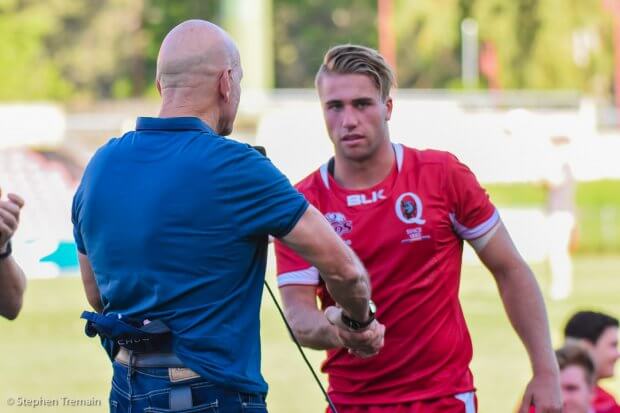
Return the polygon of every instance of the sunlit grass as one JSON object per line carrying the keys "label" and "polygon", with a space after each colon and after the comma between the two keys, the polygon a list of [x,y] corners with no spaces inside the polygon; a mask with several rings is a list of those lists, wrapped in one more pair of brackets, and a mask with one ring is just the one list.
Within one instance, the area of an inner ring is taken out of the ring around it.
{"label": "sunlit grass", "polygon": [[[36,410],[31,408],[7,407],[7,398],[56,399],[63,397],[75,399],[99,399],[104,406],[97,408],[49,407],[35,411],[54,412],[106,412],[111,371],[108,360],[96,340],[87,338],[83,333],[83,324],[78,316],[86,304],[78,277],[51,280],[34,280],[29,283],[24,310],[16,322],[0,321],[0,412],[16,413]],[[530,375],[529,363],[523,348],[508,322],[498,297],[492,277],[481,267],[471,266],[464,269],[461,293],[464,309],[474,341],[474,358],[472,366],[475,375],[481,412],[512,412]],[[269,297],[265,294],[262,311],[263,372],[271,387],[268,402],[271,413],[298,413],[323,412],[325,405],[319,390],[290,339]],[[596,308],[620,316],[619,289],[620,257],[578,257],[576,263],[575,295],[565,302],[548,302],[554,345],[560,345],[562,325],[572,312],[581,308]],[[548,274],[544,266],[538,264],[534,268],[544,290],[548,285]],[[307,351],[317,369],[322,356],[322,352]],[[605,385],[620,395],[620,381],[610,381]]]}

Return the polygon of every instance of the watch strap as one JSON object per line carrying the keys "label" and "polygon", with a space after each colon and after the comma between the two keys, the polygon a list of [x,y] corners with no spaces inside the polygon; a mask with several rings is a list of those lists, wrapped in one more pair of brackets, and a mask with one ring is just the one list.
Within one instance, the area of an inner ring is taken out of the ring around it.
{"label": "watch strap", "polygon": [[355,331],[364,329],[370,325],[375,319],[374,303],[371,301],[369,304],[369,316],[367,320],[362,322],[353,319],[349,317],[343,312],[341,312],[341,319],[344,324],[350,329]]}
{"label": "watch strap", "polygon": [[12,253],[12,248],[11,241],[9,240],[6,245],[6,250],[2,253],[0,253],[0,260],[2,260],[8,258]]}

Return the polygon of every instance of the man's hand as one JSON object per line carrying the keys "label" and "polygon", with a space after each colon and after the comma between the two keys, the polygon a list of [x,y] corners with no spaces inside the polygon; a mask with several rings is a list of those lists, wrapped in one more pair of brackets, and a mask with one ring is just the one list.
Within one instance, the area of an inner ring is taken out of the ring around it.
{"label": "man's hand", "polygon": [[548,373],[550,374],[543,374],[535,375],[528,384],[518,413],[528,413],[531,405],[535,406],[535,413],[561,413],[562,409],[561,391],[560,387],[558,374]]}
{"label": "man's hand", "polygon": [[[8,201],[0,201],[0,254],[5,252],[9,241],[17,229],[19,222],[20,211],[24,204],[24,200],[20,197],[14,194],[8,194]],[[1,195],[1,189],[0,191],[0,197]]]}
{"label": "man's hand", "polygon": [[358,331],[354,331],[350,329],[343,323],[341,318],[342,310],[334,306],[330,306],[325,311],[325,315],[328,321],[336,327],[337,334],[344,347],[348,348],[350,353],[362,358],[366,358],[371,357],[379,353],[384,344],[385,326],[375,320],[365,329]]}

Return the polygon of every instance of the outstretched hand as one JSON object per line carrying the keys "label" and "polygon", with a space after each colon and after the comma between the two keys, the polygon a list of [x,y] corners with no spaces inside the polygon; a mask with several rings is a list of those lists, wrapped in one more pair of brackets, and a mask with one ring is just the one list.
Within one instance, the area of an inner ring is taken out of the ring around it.
{"label": "outstretched hand", "polygon": [[325,315],[328,321],[336,327],[338,337],[344,347],[348,348],[350,353],[361,358],[366,358],[374,356],[379,353],[384,344],[385,326],[375,320],[365,329],[358,331],[351,330],[343,323],[341,318],[342,310],[334,306],[330,306],[325,311]]}

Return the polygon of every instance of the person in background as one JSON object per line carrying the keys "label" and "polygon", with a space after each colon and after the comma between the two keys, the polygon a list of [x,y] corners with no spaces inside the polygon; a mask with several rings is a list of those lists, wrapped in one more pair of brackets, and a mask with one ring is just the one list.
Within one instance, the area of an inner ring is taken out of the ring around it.
{"label": "person in background", "polygon": [[544,180],[547,191],[547,207],[549,231],[549,262],[551,274],[551,282],[550,297],[555,300],[562,300],[569,297],[573,289],[573,267],[570,254],[572,240],[576,237],[575,200],[576,183],[570,160],[570,138],[565,135],[553,135],[550,139],[549,157],[546,161],[545,166],[547,170]]}
{"label": "person in background", "polygon": [[595,413],[620,413],[620,408],[614,396],[600,386],[600,380],[613,377],[615,372],[615,366],[620,354],[618,350],[618,332],[619,322],[617,318],[600,312],[592,311],[579,311],[569,318],[564,330],[564,335],[567,343],[576,343],[588,350],[594,362],[595,368],[595,396],[593,404]]}
{"label": "person in background", "polygon": [[[569,344],[559,349],[555,352],[560,370],[560,383],[563,403],[562,408],[562,413],[595,413],[593,407],[595,380],[595,369],[594,364],[588,352],[581,346],[574,344]],[[530,413],[535,413],[535,408],[531,407]]]}
{"label": "person in background", "polygon": [[[24,293],[26,285],[26,279],[23,271],[12,256],[12,250],[11,239],[18,227],[20,212],[24,204],[24,200],[16,194],[9,193],[6,200],[0,199],[0,315],[10,320],[16,319],[22,307]],[[2,194],[0,189],[0,198]]]}

